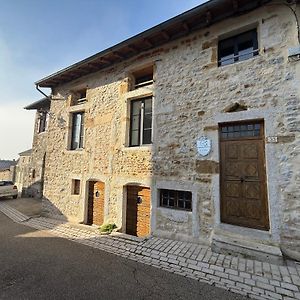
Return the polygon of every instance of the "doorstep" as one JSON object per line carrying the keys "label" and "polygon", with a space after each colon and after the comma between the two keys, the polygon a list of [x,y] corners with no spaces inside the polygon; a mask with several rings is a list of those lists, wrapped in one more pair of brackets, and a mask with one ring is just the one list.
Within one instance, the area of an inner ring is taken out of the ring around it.
{"label": "doorstep", "polygon": [[211,247],[212,251],[218,253],[237,256],[246,259],[254,259],[262,262],[275,263],[281,265],[285,264],[283,256],[279,246],[269,245],[264,244],[254,240],[245,240],[240,237],[234,236],[230,237],[219,233],[215,233],[212,238]]}

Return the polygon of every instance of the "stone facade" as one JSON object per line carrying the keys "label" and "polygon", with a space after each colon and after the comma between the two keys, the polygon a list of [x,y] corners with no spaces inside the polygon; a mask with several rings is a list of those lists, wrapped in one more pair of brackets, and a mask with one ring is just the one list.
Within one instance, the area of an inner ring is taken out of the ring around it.
{"label": "stone facade", "polygon": [[0,180],[11,180],[11,173],[10,169],[5,169],[7,170],[1,170],[0,173]]}
{"label": "stone facade", "polygon": [[17,162],[16,169],[16,176],[15,183],[18,189],[19,195],[22,196],[28,196],[28,190],[29,192],[31,182],[30,177],[30,172],[31,156],[32,150],[30,149],[19,153],[19,158]]}
{"label": "stone facade", "polygon": [[15,173],[16,163],[18,163],[14,160],[0,160],[0,180],[11,181],[15,182]]}
{"label": "stone facade", "polygon": [[17,185],[23,196],[26,196],[38,198],[42,198],[43,192],[44,180],[44,176],[46,153],[47,139],[48,125],[47,125],[49,116],[50,104],[49,99],[43,98],[25,107],[26,110],[36,110],[34,126],[32,149],[31,150],[20,153],[20,157],[17,168]]}
{"label": "stone facade", "polygon": [[[270,4],[235,18],[228,19],[125,61],[106,69],[57,86],[53,88],[47,140],[44,197],[44,212],[53,216],[66,217],[77,222],[86,222],[87,215],[88,181],[96,179],[105,183],[105,222],[115,222],[124,232],[126,216],[126,186],[132,184],[150,187],[152,196],[151,213],[151,233],[158,236],[198,242],[212,243],[221,236],[279,248],[285,253],[299,259],[300,239],[300,167],[300,141],[299,137],[300,127],[299,105],[300,93],[300,63],[288,61],[288,48],[297,46],[296,21],[287,6]],[[220,167],[218,127],[220,123],[255,119],[264,120],[268,204],[270,231],[264,231],[225,224],[220,222]],[[253,28],[258,28],[259,55],[247,60],[218,68],[218,39]],[[146,96],[153,96],[153,142],[151,146],[129,147],[129,101]],[[192,192],[192,211],[181,211],[159,206],[159,189],[185,190]],[[82,150],[70,150],[71,113],[85,111],[84,128],[84,146]],[[130,91],[131,72],[150,64],[154,65],[154,85]],[[196,142],[203,135],[212,140],[212,151],[204,158],[197,153]],[[72,91],[87,87],[86,102],[78,105],[71,105]],[[81,183],[79,195],[71,195],[73,179],[79,179]],[[247,109],[227,112],[237,104]]]}

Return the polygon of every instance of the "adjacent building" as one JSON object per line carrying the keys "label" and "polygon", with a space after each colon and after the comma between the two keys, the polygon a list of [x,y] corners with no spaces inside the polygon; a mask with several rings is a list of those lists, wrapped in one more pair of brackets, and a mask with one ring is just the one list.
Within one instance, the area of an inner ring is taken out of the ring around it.
{"label": "adjacent building", "polygon": [[15,167],[17,162],[14,160],[0,160],[0,180],[13,181],[15,180]]}
{"label": "adjacent building", "polygon": [[19,154],[20,157],[16,169],[16,184],[20,194],[24,197],[32,197],[41,199],[43,194],[46,152],[48,123],[50,105],[50,101],[48,98],[44,98],[25,107],[26,110],[36,110],[33,138],[32,149],[26,150]]}
{"label": "adjacent building", "polygon": [[40,133],[36,133],[33,151],[43,163],[34,169],[43,183],[43,211],[49,215],[87,224],[116,223],[122,232],[139,236],[155,235],[162,237],[208,243],[215,249],[257,254],[261,252],[280,257],[281,253],[300,259],[300,127],[299,104],[300,94],[299,29],[296,22],[300,14],[299,4],[276,1],[212,0],[80,62],[36,82],[37,88],[52,88],[46,142],[40,149]]}

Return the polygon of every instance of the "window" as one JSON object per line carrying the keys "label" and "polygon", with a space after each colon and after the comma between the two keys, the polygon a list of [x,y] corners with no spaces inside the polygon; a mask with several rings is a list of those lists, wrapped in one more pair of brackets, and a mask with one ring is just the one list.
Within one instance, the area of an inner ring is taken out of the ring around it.
{"label": "window", "polygon": [[48,115],[47,111],[41,111],[39,112],[38,129],[38,133],[40,133],[45,132],[47,125],[47,121]]}
{"label": "window", "polygon": [[222,66],[234,63],[240,61],[246,60],[255,56],[258,55],[259,49],[258,51],[257,30],[255,29],[235,36],[230,38],[219,41],[218,48],[218,66]]}
{"label": "window", "polygon": [[130,109],[131,113],[130,118],[130,146],[139,146],[152,143],[152,97],[147,98],[136,100],[132,100],[130,104],[132,105]]}
{"label": "window", "polygon": [[72,114],[72,124],[71,143],[71,150],[74,150],[78,149],[83,148],[84,127],[84,112],[77,112]]}
{"label": "window", "polygon": [[177,209],[192,211],[192,193],[188,191],[183,191],[171,190],[164,189],[160,190],[160,206],[165,207]]}
{"label": "window", "polygon": [[72,100],[72,105],[78,105],[83,103],[86,102],[87,98],[86,100],[86,88],[84,89],[78,90],[74,92],[73,91]]}
{"label": "window", "polygon": [[76,179],[72,180],[72,194],[75,195],[79,195],[80,193],[80,180]]}
{"label": "window", "polygon": [[261,123],[251,123],[247,124],[236,124],[222,125],[220,135],[221,135],[221,139],[226,139],[245,138],[253,138],[257,137],[262,136],[263,132],[263,127]]}
{"label": "window", "polygon": [[153,84],[153,66],[149,66],[149,67],[144,68],[132,73],[132,74],[134,78],[134,89],[147,86]]}

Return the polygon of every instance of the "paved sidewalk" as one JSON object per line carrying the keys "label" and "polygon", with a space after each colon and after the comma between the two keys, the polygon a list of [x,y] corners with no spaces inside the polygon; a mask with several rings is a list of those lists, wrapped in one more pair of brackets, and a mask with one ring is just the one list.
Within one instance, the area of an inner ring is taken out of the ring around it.
{"label": "paved sidewalk", "polygon": [[30,218],[19,212],[5,203],[0,203],[0,211],[16,222],[40,230],[44,230],[54,235],[105,251],[155,267],[219,287],[240,294],[248,296],[255,299],[281,299],[285,300],[294,299],[300,299],[300,265],[292,261],[287,261],[285,266],[278,265],[214,253],[206,246],[190,243],[152,237],[148,239],[133,238],[126,235],[117,234],[108,236],[102,236],[94,229],[89,229],[84,226],[76,225],[42,217],[36,218]]}

